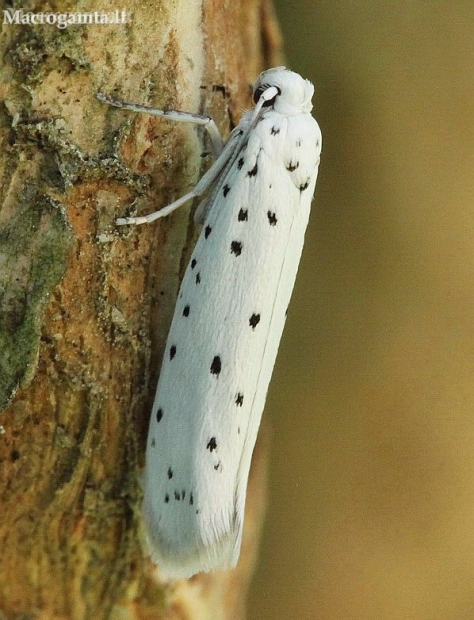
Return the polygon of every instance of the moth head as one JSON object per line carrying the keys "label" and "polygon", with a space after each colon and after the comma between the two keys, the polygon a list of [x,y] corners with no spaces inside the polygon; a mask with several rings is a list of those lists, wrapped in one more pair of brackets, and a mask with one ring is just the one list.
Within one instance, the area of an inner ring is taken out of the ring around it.
{"label": "moth head", "polygon": [[309,113],[312,108],[312,98],[314,91],[314,85],[309,81],[304,79],[298,74],[288,70],[283,67],[278,67],[262,72],[255,84],[253,98],[256,104],[267,90],[272,89],[268,94],[273,95],[263,103],[262,107],[270,107],[277,112],[283,114],[290,116],[303,113]]}

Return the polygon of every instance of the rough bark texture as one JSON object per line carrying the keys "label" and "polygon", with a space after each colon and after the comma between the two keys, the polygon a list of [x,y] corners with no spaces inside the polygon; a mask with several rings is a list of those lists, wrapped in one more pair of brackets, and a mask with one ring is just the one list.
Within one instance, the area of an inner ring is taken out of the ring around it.
{"label": "rough bark texture", "polygon": [[[241,562],[234,572],[198,576],[187,582],[160,584],[153,579],[153,568],[142,551],[140,471],[143,466],[146,428],[164,344],[182,271],[195,235],[187,209],[148,227],[116,229],[114,219],[131,211],[152,212],[184,193],[209,163],[201,154],[209,148],[204,137],[193,129],[110,108],[94,98],[97,91],[158,107],[211,112],[224,134],[239,120],[241,110],[249,104],[249,85],[262,68],[279,63],[279,37],[268,0],[243,0],[229,2],[180,0],[154,3],[121,2],[130,17],[128,25],[70,26],[63,30],[50,25],[3,25],[0,131],[1,148],[0,277],[0,410],[6,408],[0,416],[0,616],[6,618],[82,619],[243,618],[246,589],[253,567],[263,509],[264,461],[261,440],[256,452],[249,490],[245,533]],[[54,1],[49,7],[52,12],[78,11],[77,5]],[[116,9],[104,3],[83,2],[81,12]],[[29,3],[29,11],[44,11],[41,3]]]}

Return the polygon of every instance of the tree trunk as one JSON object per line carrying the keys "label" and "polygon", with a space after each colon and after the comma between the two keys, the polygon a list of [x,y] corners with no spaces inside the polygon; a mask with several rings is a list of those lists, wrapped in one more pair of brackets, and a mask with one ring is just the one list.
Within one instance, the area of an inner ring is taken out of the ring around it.
{"label": "tree trunk", "polygon": [[[229,3],[188,1],[142,3],[130,1],[119,4],[127,13],[127,25],[89,25],[4,24],[1,94],[4,104],[0,120],[2,163],[2,210],[0,214],[0,409],[6,408],[0,416],[1,502],[0,617],[8,618],[72,619],[243,618],[246,589],[252,572],[263,511],[265,458],[261,439],[254,455],[241,560],[236,570],[205,575],[172,584],[158,584],[142,544],[140,477],[144,462],[146,431],[164,345],[181,276],[196,235],[186,208],[150,226],[117,228],[114,219],[130,212],[151,213],[186,192],[210,163],[201,153],[210,150],[204,135],[193,128],[108,107],[95,98],[96,91],[157,107],[211,113],[225,135],[239,119],[242,108],[250,106],[249,85],[263,68],[279,63],[279,37],[268,0],[244,0]],[[81,3],[81,14],[98,9],[90,0]],[[30,11],[40,14],[42,2]]]}

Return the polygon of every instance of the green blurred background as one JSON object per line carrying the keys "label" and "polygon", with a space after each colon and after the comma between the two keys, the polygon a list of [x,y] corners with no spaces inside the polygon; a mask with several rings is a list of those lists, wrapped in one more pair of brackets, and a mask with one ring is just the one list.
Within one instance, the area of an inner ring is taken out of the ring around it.
{"label": "green blurred background", "polygon": [[397,1],[373,0],[346,2],[281,0],[276,7],[285,40],[289,66],[315,83],[314,114],[323,129],[323,157],[303,259],[264,415],[271,428],[271,464],[268,506],[262,551],[248,606],[248,620],[286,619],[297,620],[468,620],[474,618],[474,68],[474,2]]}

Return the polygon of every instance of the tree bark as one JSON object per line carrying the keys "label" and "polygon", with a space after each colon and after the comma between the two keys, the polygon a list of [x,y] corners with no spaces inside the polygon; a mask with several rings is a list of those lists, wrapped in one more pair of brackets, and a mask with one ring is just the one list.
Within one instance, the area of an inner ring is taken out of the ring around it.
{"label": "tree bark", "polygon": [[[201,132],[144,115],[136,115],[108,107],[94,97],[98,90],[123,99],[160,107],[211,113],[225,135],[240,118],[240,111],[251,104],[249,85],[263,68],[279,64],[280,42],[269,0],[243,0],[232,2],[178,0],[172,3],[121,2],[129,21],[123,25],[70,25],[64,30],[48,24],[4,24],[0,127],[2,179],[0,223],[0,411],[1,512],[0,525],[0,615],[5,618],[84,619],[239,618],[244,616],[245,595],[254,564],[264,501],[265,441],[259,440],[252,469],[241,560],[236,570],[205,575],[172,584],[158,583],[142,545],[140,476],[143,467],[146,431],[164,344],[181,276],[196,235],[186,208],[151,226],[117,229],[114,218],[133,212],[147,213],[162,207],[189,189],[210,162],[200,154],[210,148]],[[80,13],[98,10],[91,1],[81,3]],[[43,11],[39,3],[31,12]]]}

